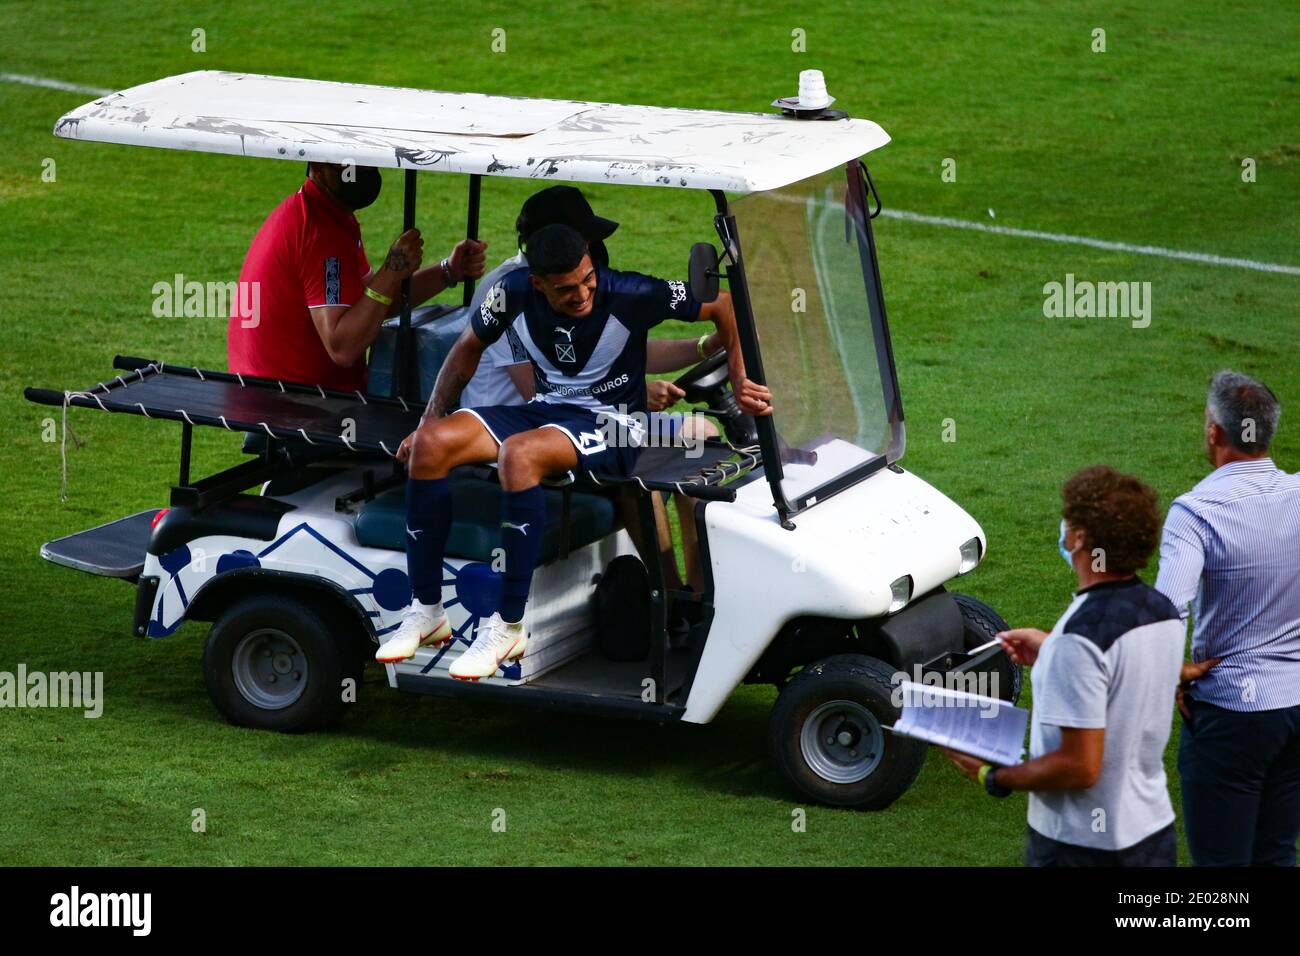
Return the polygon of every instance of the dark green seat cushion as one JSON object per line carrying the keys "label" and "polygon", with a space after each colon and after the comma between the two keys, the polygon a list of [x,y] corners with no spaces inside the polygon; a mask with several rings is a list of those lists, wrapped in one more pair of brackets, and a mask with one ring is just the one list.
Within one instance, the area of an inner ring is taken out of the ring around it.
{"label": "dark green seat cushion", "polygon": [[[446,555],[490,563],[493,550],[501,546],[501,488],[496,482],[477,477],[456,475],[452,477],[453,522],[446,550]],[[356,520],[355,531],[359,543],[366,546],[406,551],[404,487],[398,487],[378,496],[364,505]],[[616,528],[616,510],[611,499],[597,494],[574,491],[571,498],[569,547],[574,550],[605,537]],[[563,492],[558,489],[546,488],[547,520],[540,561],[547,564],[560,554]]]}

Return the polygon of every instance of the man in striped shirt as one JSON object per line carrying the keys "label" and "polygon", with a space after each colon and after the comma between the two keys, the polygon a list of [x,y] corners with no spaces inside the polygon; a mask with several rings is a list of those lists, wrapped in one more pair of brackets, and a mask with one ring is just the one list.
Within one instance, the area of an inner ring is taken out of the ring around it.
{"label": "man in striped shirt", "polygon": [[1179,757],[1185,827],[1193,861],[1202,866],[1247,865],[1295,866],[1300,828],[1300,476],[1279,471],[1267,453],[1280,416],[1280,404],[1268,387],[1242,374],[1224,370],[1213,377],[1208,394],[1205,423],[1206,453],[1215,471],[1172,504],[1163,530],[1157,586],[1185,616],[1190,602],[1193,616],[1192,663],[1184,666],[1179,706],[1184,718]]}

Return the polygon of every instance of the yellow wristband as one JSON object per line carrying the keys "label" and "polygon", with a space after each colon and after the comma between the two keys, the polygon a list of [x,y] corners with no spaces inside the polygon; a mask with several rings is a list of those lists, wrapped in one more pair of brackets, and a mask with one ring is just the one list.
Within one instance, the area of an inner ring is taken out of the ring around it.
{"label": "yellow wristband", "polygon": [[697,340],[697,352],[701,360],[707,358],[707,355],[705,351],[705,345],[710,333],[706,333]]}
{"label": "yellow wristband", "polygon": [[386,306],[390,306],[394,300],[390,297],[382,294],[370,287],[365,287],[365,294],[369,297],[377,301]]}
{"label": "yellow wristband", "polygon": [[979,769],[977,774],[978,780],[981,786],[986,786],[986,780],[987,774],[994,768],[989,764],[984,764]]}

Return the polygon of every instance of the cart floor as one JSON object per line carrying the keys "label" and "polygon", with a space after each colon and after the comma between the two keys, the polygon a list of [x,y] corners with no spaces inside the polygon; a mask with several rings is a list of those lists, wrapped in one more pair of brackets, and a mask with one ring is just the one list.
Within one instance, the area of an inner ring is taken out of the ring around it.
{"label": "cart floor", "polygon": [[[645,690],[642,682],[650,676],[651,666],[648,661],[616,662],[607,659],[592,649],[574,660],[529,682],[528,687],[567,693],[580,693],[640,700]],[[667,698],[671,701],[684,684],[688,676],[688,669],[693,656],[686,650],[674,649],[669,653],[667,670],[668,678]]]}
{"label": "cart floor", "polygon": [[611,662],[592,650],[549,673],[526,683],[506,684],[499,682],[465,682],[442,676],[437,677],[398,672],[394,678],[397,690],[434,696],[500,701],[574,712],[591,712],[660,722],[679,719],[685,710],[685,700],[695,655],[688,651],[675,649],[670,653],[667,666],[669,690],[665,704],[643,700],[643,681],[651,675],[651,662]]}

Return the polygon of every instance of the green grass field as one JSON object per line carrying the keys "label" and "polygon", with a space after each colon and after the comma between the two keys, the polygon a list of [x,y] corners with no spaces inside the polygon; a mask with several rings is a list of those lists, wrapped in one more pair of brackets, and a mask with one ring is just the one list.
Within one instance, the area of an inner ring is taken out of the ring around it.
{"label": "green grass field", "polygon": [[[225,320],[152,318],[152,284],[173,277],[232,280],[261,218],[300,181],[301,165],[55,140],[54,120],[91,96],[0,81],[0,353],[0,464],[8,497],[0,515],[0,669],[103,671],[107,703],[98,721],[69,710],[0,710],[0,862],[8,864],[730,864],[1015,865],[1022,857],[1025,799],[989,800],[934,753],[914,788],[883,814],[808,808],[806,833],[791,832],[793,802],[764,753],[772,688],[741,688],[711,725],[653,727],[395,694],[374,668],[341,731],[290,738],[229,727],[213,711],[200,676],[201,624],[154,643],[129,637],[133,590],[41,562],[42,541],[165,502],[180,437],[174,425],[76,411],[70,416],[86,447],[69,450],[69,500],[59,502],[59,445],[45,441],[52,410],[23,402],[23,386],[82,387],[106,375],[117,352],[224,368]],[[870,164],[887,208],[1293,265],[1300,264],[1300,10],[1280,4],[1206,2],[842,5],[568,2],[537,8],[506,2],[385,8],[291,0],[188,10],[171,3],[0,3],[0,71],[115,89],[190,70],[213,68],[430,88],[722,109],[763,110],[807,68],[822,68],[841,107],[881,123],[894,139]],[[1300,277],[880,219],[877,236],[908,426],[907,465],[965,507],[987,531],[989,556],[963,585],[1016,624],[1049,627],[1069,599],[1072,581],[1056,553],[1060,484],[1076,467],[1102,462],[1143,475],[1167,502],[1208,470],[1199,446],[1204,387],[1213,370],[1228,365],[1263,378],[1287,405],[1300,406]],[[592,187],[593,205],[623,224],[612,245],[617,265],[682,274],[689,242],[708,237],[711,206],[697,193]],[[1065,278],[1152,283],[1152,321],[1043,318],[1043,285]],[[431,256],[463,230],[463,179],[423,177],[419,219]],[[502,255],[527,182],[493,179],[484,193],[484,235]],[[400,230],[400,191],[391,172],[382,199],[360,216],[373,255]],[[196,435],[197,469],[238,460],[229,435]],[[1286,413],[1273,455],[1285,470],[1300,469],[1300,426]],[[506,53],[489,50],[496,27],[507,30]],[[806,31],[807,53],[791,52],[793,29]],[[1095,27],[1106,29],[1106,53],[1091,52]],[[1241,181],[1245,157],[1257,161],[1257,182]],[[194,29],[206,30],[206,53],[190,51]],[[944,159],[957,160],[957,182],[941,180]],[[206,833],[191,832],[194,808],[206,811]],[[957,441],[942,442],[944,419],[955,419]],[[506,810],[506,832],[491,830],[494,809]],[[57,181],[42,181],[45,159],[55,160]]]}

